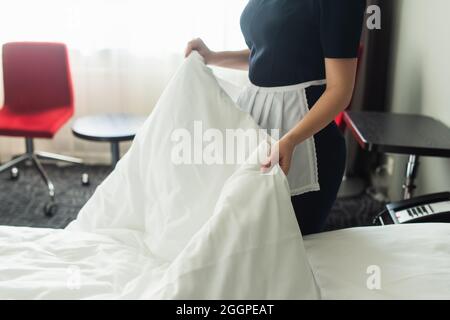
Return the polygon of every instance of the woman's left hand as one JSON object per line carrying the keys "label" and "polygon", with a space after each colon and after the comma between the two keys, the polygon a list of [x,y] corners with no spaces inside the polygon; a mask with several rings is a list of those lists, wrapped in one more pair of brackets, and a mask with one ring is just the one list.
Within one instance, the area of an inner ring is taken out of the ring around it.
{"label": "woman's left hand", "polygon": [[293,155],[295,148],[295,144],[290,141],[286,137],[274,144],[271,149],[270,154],[266,161],[262,163],[261,168],[262,173],[266,173],[272,169],[276,164],[279,164],[284,173],[287,175],[289,172]]}

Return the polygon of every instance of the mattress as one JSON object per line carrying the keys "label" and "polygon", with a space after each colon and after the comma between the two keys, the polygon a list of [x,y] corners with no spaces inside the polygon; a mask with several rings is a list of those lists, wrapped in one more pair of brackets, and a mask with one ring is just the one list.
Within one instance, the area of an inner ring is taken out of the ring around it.
{"label": "mattress", "polygon": [[130,149],[80,212],[77,218],[64,230],[0,227],[0,299],[288,299],[449,298],[450,261],[449,248],[450,227],[446,225],[426,225],[355,229],[317,235],[303,239],[291,204],[289,184],[279,165],[264,175],[260,171],[260,155],[266,155],[270,137],[264,135],[261,143],[253,145],[246,139],[233,150],[243,161],[203,163],[204,157],[183,163],[174,160],[174,137],[197,136],[196,123],[200,122],[204,129],[211,129],[206,150],[216,152],[214,159],[223,155],[223,141],[211,138],[224,136],[230,130],[259,130],[258,126],[249,115],[240,111],[199,55],[194,53],[185,61],[167,87],[154,110],[138,133]]}
{"label": "mattress", "polygon": [[[144,299],[150,283],[157,283],[163,278],[168,265],[152,256],[140,239],[141,235],[129,231],[121,233],[124,241],[115,240],[106,234],[102,235],[61,230],[6,227],[0,227],[0,299]],[[350,229],[320,234],[306,237],[304,242],[309,262],[319,289],[319,299],[450,299],[450,224],[424,224]],[[373,271],[379,271],[379,285],[370,278],[377,275]],[[296,275],[285,273],[285,281],[291,281]],[[287,299],[296,297],[285,295]]]}
{"label": "mattress", "polygon": [[304,244],[306,248],[309,261],[319,287],[321,299],[450,299],[450,224],[418,224],[416,225],[396,225],[381,227],[349,229],[315,235],[306,237]]}

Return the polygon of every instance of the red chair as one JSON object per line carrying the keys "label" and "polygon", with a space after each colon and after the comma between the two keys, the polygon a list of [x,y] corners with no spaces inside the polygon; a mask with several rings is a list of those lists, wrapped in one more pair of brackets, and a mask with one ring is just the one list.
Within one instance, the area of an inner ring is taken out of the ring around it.
{"label": "red chair", "polygon": [[0,173],[25,161],[31,161],[35,166],[47,185],[51,202],[46,204],[45,211],[49,215],[55,213],[57,208],[55,201],[55,190],[53,185],[40,162],[40,159],[61,161],[78,164],[83,162],[79,159],[42,152],[35,152],[33,138],[42,138],[51,139],[57,132],[72,116],[74,112],[73,91],[67,49],[64,44],[56,43],[19,42],[3,44],[4,107],[0,109],[0,135],[25,138],[26,153],[1,166]]}

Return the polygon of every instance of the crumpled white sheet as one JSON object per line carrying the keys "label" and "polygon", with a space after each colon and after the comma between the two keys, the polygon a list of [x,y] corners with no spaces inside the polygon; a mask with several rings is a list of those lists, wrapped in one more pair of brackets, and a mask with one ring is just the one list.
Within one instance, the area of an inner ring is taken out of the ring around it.
{"label": "crumpled white sheet", "polygon": [[[240,111],[218,83],[212,72],[195,51],[186,61],[166,89],[148,120],[138,134],[130,150],[82,210],[77,219],[67,230],[100,233],[107,231],[112,238],[120,239],[121,233],[114,234],[116,230],[130,229],[142,233],[144,247],[152,257],[168,265],[162,277],[156,281],[152,277],[141,279],[146,289],[138,294],[148,298],[269,298],[277,299],[290,298],[317,298],[317,290],[306,258],[301,236],[291,204],[287,179],[278,166],[271,174],[263,175],[256,161],[244,164],[208,165],[176,165],[170,160],[173,147],[170,136],[175,129],[186,128],[194,135],[193,128],[194,121],[202,121],[204,129],[213,128],[224,132],[230,129],[259,129],[251,117]],[[240,152],[245,152],[250,156],[246,145],[241,145]]]}
{"label": "crumpled white sheet", "polygon": [[[254,128],[255,124],[249,116],[239,111],[197,54],[193,54],[183,65],[164,93],[157,107],[137,136],[130,150],[119,163],[116,170],[104,181],[73,223],[65,230],[0,227],[0,299],[304,299],[427,298],[448,299],[450,278],[450,225],[446,224],[354,229],[310,236],[303,240],[291,205],[287,179],[277,166],[270,175],[260,175],[258,166],[252,164],[221,166],[174,166],[170,161],[170,132],[175,128],[185,127],[192,129],[192,120],[203,120],[209,127],[226,128]],[[366,285],[368,265],[379,265],[381,272],[381,290],[369,290]]]}

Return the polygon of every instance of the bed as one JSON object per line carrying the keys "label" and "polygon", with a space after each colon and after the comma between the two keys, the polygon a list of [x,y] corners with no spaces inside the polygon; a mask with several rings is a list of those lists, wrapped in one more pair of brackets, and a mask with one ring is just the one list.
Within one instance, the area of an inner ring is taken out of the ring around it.
{"label": "bed", "polygon": [[231,129],[259,130],[250,116],[240,111],[198,54],[193,53],[181,67],[164,92],[155,109],[137,135],[130,149],[107,179],[102,183],[74,221],[64,230],[0,227],[0,299],[407,299],[450,299],[450,227],[446,224],[408,225],[352,229],[302,237],[290,201],[288,180],[277,165],[270,173],[260,174],[258,156],[267,152],[267,136],[256,147],[246,143],[238,144],[235,150],[245,161],[201,163],[208,157],[195,158],[195,146],[192,155],[193,163],[180,163],[174,160],[174,143],[181,143],[180,137],[196,137],[196,122],[200,121],[204,130],[212,129],[207,150],[218,152],[213,159],[220,160],[220,137]]}
{"label": "bed", "polygon": [[[0,234],[0,299],[140,299],[153,297],[147,290],[148,284],[162,281],[167,265],[164,261],[159,261],[148,252],[139,248],[145,247],[138,241],[139,235],[131,233],[127,235],[128,243],[115,240],[109,236],[60,230],[0,227]],[[306,256],[311,266],[318,289],[318,299],[450,299],[450,251],[448,247],[450,227],[444,224],[416,225],[349,229],[305,237]],[[371,276],[370,266],[378,266],[380,270],[380,288],[374,288],[366,285]],[[192,296],[186,295],[178,298],[214,298],[206,296]],[[280,297],[287,299],[297,299],[295,295]],[[259,295],[240,298],[264,298]],[[291,278],[287,273],[286,282]],[[224,296],[232,299],[238,297]],[[269,292],[265,297],[271,297]]]}

